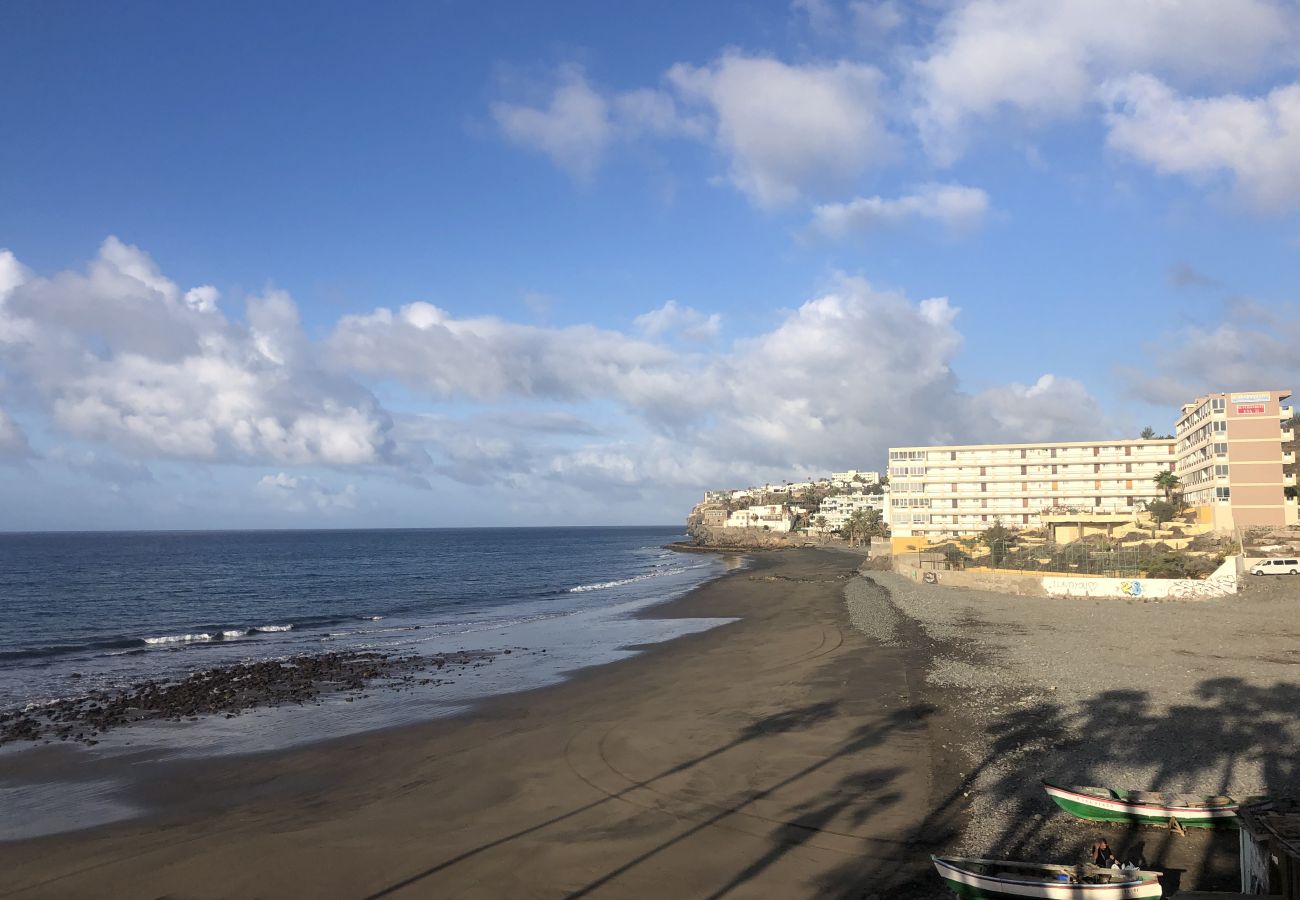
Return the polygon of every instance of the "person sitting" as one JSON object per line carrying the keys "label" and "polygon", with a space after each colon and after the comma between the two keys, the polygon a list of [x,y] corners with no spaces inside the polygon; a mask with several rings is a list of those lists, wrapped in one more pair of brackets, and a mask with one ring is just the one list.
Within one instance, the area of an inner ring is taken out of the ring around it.
{"label": "person sitting", "polygon": [[1118,865],[1119,861],[1112,851],[1105,839],[1101,838],[1093,843],[1091,849],[1091,853],[1092,863],[1098,867],[1107,868]]}

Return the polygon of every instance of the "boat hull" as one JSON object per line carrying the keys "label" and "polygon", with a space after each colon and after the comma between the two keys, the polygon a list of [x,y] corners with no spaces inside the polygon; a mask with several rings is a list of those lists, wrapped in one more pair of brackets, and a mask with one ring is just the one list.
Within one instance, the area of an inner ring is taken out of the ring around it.
{"label": "boat hull", "polygon": [[934,865],[947,886],[956,896],[976,900],[1023,900],[1027,898],[1044,898],[1048,900],[1141,900],[1162,897],[1162,888],[1157,880],[1116,884],[1061,884],[984,876],[971,872],[950,864],[941,859],[934,859]]}
{"label": "boat hull", "polygon": [[1168,825],[1171,817],[1184,827],[1213,828],[1234,828],[1239,826],[1236,804],[1213,807],[1184,807],[1145,803],[1121,799],[1104,799],[1045,782],[1044,788],[1058,806],[1075,817],[1091,821],[1157,825]]}

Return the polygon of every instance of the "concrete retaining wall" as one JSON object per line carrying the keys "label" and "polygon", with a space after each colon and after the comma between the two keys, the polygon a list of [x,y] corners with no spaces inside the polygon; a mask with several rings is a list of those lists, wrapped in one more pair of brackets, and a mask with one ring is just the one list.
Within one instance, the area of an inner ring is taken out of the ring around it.
{"label": "concrete retaining wall", "polygon": [[1189,600],[1217,598],[1236,593],[1238,586],[1238,562],[1236,557],[1229,557],[1208,579],[1126,579],[1091,576],[1045,576],[1039,573],[1025,573],[1003,570],[975,570],[953,571],[921,568],[918,554],[895,554],[893,570],[918,582],[1028,596],[1175,599]]}
{"label": "concrete retaining wall", "polygon": [[1042,579],[1044,588],[1049,596],[1068,597],[1182,599],[1210,599],[1235,594],[1238,588],[1237,557],[1229,557],[1211,576],[1203,580],[1193,579],[1151,579],[1079,578],[1068,576],[1047,576]]}

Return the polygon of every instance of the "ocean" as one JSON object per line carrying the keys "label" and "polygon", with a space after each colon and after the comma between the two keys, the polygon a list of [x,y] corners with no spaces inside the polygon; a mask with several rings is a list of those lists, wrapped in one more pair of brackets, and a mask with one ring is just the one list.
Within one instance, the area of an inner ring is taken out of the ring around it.
{"label": "ocean", "polygon": [[580,668],[623,658],[635,647],[715,626],[720,621],[641,619],[631,613],[677,596],[739,564],[737,560],[665,550],[662,546],[683,536],[674,526],[418,530],[0,534],[0,711],[154,679],[176,677],[215,666],[328,650],[371,650],[432,655],[460,650],[513,651],[456,684],[348,705],[329,703],[313,709],[263,709],[229,722],[218,718],[198,727],[136,726],[105,736],[106,746],[149,743],[214,752],[254,751],[459,711],[485,696],[549,684]]}

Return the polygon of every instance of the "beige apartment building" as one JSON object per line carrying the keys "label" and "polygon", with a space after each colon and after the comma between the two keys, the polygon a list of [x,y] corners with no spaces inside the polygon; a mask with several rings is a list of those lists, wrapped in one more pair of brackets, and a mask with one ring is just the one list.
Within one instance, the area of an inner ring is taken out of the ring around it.
{"label": "beige apartment building", "polygon": [[1183,406],[1176,427],[1177,473],[1182,484],[1184,500],[1197,510],[1201,521],[1212,524],[1216,530],[1297,524],[1297,500],[1286,496],[1286,488],[1295,486],[1296,476],[1283,468],[1295,462],[1294,453],[1283,445],[1295,437],[1285,426],[1293,414],[1289,391],[1256,391],[1250,392],[1209,394]]}
{"label": "beige apartment building", "polygon": [[1044,515],[1059,514],[1117,517],[1133,514],[1144,502],[1164,496],[1153,480],[1158,473],[1175,468],[1175,445],[1166,440],[1124,440],[890,448],[889,457],[891,531],[895,550],[921,549],[948,538],[979,534],[997,522],[1014,529],[1039,527]]}

